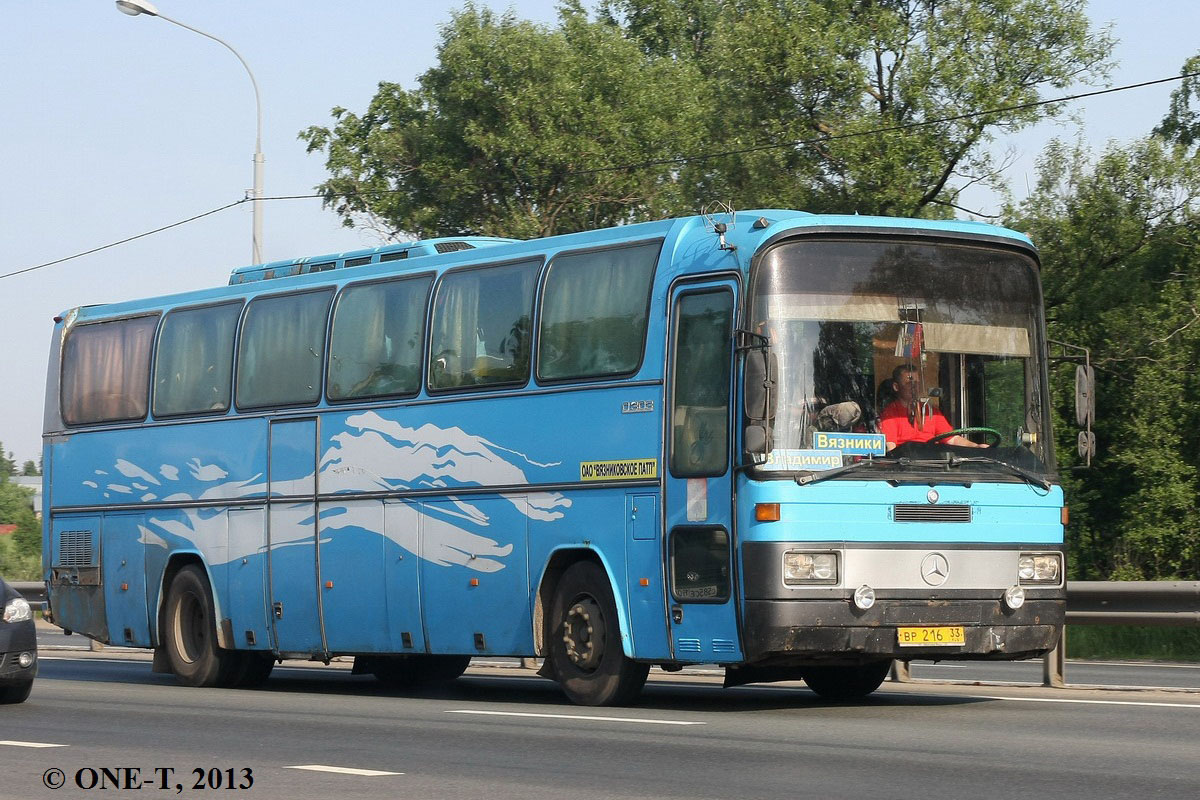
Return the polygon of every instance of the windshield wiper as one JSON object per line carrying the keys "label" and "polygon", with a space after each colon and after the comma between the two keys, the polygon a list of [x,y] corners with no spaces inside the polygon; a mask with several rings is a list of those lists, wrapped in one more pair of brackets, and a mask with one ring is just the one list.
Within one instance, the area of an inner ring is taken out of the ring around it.
{"label": "windshield wiper", "polygon": [[909,466],[909,459],[902,458],[892,461],[884,461],[873,459],[869,459],[848,464],[828,470],[814,471],[804,475],[800,475],[795,478],[797,484],[803,486],[822,481],[866,467],[877,466],[885,464],[892,466],[896,465]]}
{"label": "windshield wiper", "polygon": [[949,467],[954,467],[968,463],[982,463],[998,465],[1002,467],[1031,484],[1039,487],[1046,491],[1051,490],[1051,485],[1048,481],[1025,469],[1004,461],[988,456],[975,456],[961,457],[951,454],[946,462]]}

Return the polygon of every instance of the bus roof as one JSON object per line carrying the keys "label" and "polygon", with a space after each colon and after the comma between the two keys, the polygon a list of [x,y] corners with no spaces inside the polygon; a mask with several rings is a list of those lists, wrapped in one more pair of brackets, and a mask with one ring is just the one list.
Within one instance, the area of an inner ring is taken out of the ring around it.
{"label": "bus roof", "polygon": [[748,270],[751,256],[764,244],[786,234],[878,231],[882,233],[960,236],[989,240],[1034,250],[1031,241],[1021,232],[982,222],[958,220],[931,220],[855,215],[816,214],[786,209],[758,209],[706,216],[696,215],[526,240],[491,237],[445,237],[242,267],[232,271],[228,285],[165,296],[83,307],[75,311],[75,321],[141,313],[289,289],[428,271],[441,272],[454,266],[546,255],[567,249],[576,249],[658,238],[666,239],[677,254],[709,241],[716,242],[715,223],[726,224],[725,241],[736,248],[738,267]]}

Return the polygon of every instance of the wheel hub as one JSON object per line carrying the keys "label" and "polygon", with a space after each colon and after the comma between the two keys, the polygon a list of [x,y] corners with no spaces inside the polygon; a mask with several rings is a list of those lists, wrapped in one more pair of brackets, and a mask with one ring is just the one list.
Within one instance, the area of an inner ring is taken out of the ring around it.
{"label": "wheel hub", "polygon": [[602,613],[597,603],[592,598],[583,598],[574,603],[567,612],[563,627],[563,639],[567,656],[573,664],[581,670],[592,671],[598,667],[603,656],[603,649],[606,636],[606,628]]}

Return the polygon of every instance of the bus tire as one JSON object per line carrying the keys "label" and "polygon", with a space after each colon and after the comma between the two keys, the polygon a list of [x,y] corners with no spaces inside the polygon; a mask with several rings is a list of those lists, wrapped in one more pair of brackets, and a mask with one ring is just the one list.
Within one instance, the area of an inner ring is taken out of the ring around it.
{"label": "bus tire", "polygon": [[200,567],[190,563],[176,574],[169,587],[165,610],[165,644],[171,669],[182,684],[190,686],[206,687],[231,685],[240,665],[239,652],[220,649],[216,641],[215,615],[214,604],[206,575]]}
{"label": "bus tire", "polygon": [[887,676],[892,663],[889,659],[857,665],[824,665],[807,667],[802,670],[804,680],[811,690],[823,698],[838,701],[856,700],[867,696],[876,690]]}
{"label": "bus tire", "polygon": [[626,657],[623,651],[617,610],[607,574],[602,567],[591,561],[580,561],[569,567],[562,575],[556,588],[551,610],[548,655],[555,676],[567,697],[576,704],[590,706],[629,705],[637,698],[647,678],[649,665],[636,663]]}

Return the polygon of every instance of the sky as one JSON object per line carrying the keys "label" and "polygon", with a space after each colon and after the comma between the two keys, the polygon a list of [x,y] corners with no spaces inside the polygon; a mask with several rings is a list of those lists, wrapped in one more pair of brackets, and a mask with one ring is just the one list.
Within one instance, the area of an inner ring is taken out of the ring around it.
{"label": "sky", "polygon": [[[111,0],[0,0],[0,181],[0,275],[57,259],[177,222],[241,199],[252,184],[255,119],[254,94],[246,72],[232,53],[211,40],[157,18],[120,14]],[[259,85],[264,112],[265,195],[309,194],[325,177],[321,155],[309,155],[296,134],[310,125],[329,125],[335,105],[361,113],[384,79],[413,89],[421,73],[433,66],[440,27],[460,2],[396,0],[157,0],[159,12],[229,42],[249,64]],[[251,209],[248,203],[152,236],[0,282],[0,441],[19,463],[39,459],[46,365],[53,316],[73,307],[224,285],[231,269],[251,263]],[[1177,75],[1184,60],[1199,51],[1200,5],[1193,0],[1092,0],[1088,13],[1098,25],[1110,24],[1119,40],[1111,86]],[[1172,84],[1082,101],[1069,106],[1079,122],[1048,123],[996,141],[996,151],[1013,155],[1007,181],[1019,197],[1035,181],[1035,160],[1050,137],[1082,138],[1094,148],[1143,136],[1163,117]],[[346,228],[318,199],[265,202],[263,256],[266,261],[371,247],[383,243],[370,231]],[[554,21],[556,0],[497,0],[479,3],[542,23]],[[984,213],[997,211],[997,197],[972,192],[963,203]]]}

